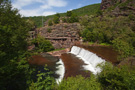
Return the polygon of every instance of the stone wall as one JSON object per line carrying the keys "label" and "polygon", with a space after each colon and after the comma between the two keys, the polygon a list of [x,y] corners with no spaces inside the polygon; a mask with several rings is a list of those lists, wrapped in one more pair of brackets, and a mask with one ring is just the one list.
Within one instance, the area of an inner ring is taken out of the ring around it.
{"label": "stone wall", "polygon": [[76,23],[61,23],[56,25],[50,26],[46,26],[42,28],[38,31],[39,34],[52,42],[52,43],[55,48],[56,49],[63,48],[67,48],[71,47],[75,43],[79,41],[79,34],[80,28],[80,24]]}

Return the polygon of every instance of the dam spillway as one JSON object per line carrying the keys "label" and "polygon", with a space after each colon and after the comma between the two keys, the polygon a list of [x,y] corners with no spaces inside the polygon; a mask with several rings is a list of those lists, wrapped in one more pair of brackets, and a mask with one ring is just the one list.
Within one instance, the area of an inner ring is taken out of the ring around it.
{"label": "dam spillway", "polygon": [[[46,63],[51,71],[52,70],[56,74],[58,75],[54,76],[57,83],[61,82],[63,78],[74,77],[77,75],[81,75],[85,77],[90,77],[90,73],[96,74],[101,72],[102,71],[100,67],[97,67],[97,65],[103,63],[103,65],[106,61],[111,62],[111,60],[107,60],[109,57],[115,59],[114,57],[116,56],[114,52],[110,49],[109,48],[111,47],[104,48],[106,47],[98,46],[90,46],[90,48],[88,46],[88,49],[86,47],[74,46],[73,46],[69,52],[63,54],[58,58],[59,57],[55,58],[54,57],[50,55],[50,56],[42,54],[39,56],[33,57],[33,60],[30,60],[30,63],[34,65],[43,65],[43,67]],[[103,57],[102,57],[103,55],[107,55]],[[114,61],[118,61],[116,60],[112,61],[115,63]],[[89,48],[90,50],[88,50]]]}
{"label": "dam spillway", "polygon": [[96,65],[100,64],[104,64],[105,62],[105,60],[99,57],[95,54],[89,51],[79,47],[75,46],[74,45],[71,49],[70,53],[71,53],[75,55],[79,58],[83,60],[86,65],[81,66],[86,70],[89,70],[90,71],[94,74],[100,73],[101,72],[101,68]]}

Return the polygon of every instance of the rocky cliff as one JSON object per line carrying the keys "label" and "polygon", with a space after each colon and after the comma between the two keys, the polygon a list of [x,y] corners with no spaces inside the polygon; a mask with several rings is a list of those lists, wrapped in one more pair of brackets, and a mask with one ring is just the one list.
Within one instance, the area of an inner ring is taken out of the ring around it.
{"label": "rocky cliff", "polygon": [[102,0],[101,5],[101,9],[103,10],[108,8],[116,4],[117,3],[122,3],[128,1],[126,0]]}
{"label": "rocky cliff", "polygon": [[46,26],[42,28],[40,28],[40,30],[38,32],[40,35],[49,40],[50,40],[55,48],[55,49],[64,48],[68,48],[72,46],[75,42],[79,41],[79,33],[78,33],[80,30],[80,24],[78,23],[59,23],[61,24],[57,24],[52,26]]}
{"label": "rocky cliff", "polygon": [[102,0],[101,6],[101,10],[103,10],[107,9],[110,15],[119,16],[127,16],[131,14],[135,14],[135,0]]}

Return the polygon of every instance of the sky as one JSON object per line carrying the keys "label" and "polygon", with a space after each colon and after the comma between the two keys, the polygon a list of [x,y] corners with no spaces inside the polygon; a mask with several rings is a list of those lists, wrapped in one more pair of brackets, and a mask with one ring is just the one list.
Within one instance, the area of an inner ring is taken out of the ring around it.
{"label": "sky", "polygon": [[84,6],[97,3],[101,3],[101,0],[11,0],[13,7],[19,9],[19,13],[23,15],[22,16],[28,17],[29,16],[44,16],[53,15],[53,14],[66,12],[70,10],[76,9]]}

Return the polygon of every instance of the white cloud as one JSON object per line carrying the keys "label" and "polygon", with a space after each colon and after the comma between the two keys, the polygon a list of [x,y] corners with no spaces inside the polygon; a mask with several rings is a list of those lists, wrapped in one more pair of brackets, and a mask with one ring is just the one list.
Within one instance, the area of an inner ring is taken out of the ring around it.
{"label": "white cloud", "polygon": [[[65,7],[67,4],[66,0],[14,0],[13,3],[13,7],[18,8],[19,9],[21,14],[25,16],[32,16],[47,15],[51,15],[57,13],[53,11],[49,11],[46,9],[53,9],[55,7]],[[27,8],[23,9],[23,7],[27,6],[32,7],[32,4],[36,4],[34,3],[38,3],[39,6],[37,8],[30,10],[32,9]],[[45,10],[47,10],[47,11],[43,11]]]}
{"label": "white cloud", "polygon": [[42,14],[37,10],[20,10],[19,13],[24,16],[40,16]]}
{"label": "white cloud", "polygon": [[46,16],[56,14],[56,12],[51,11],[47,11],[42,13],[44,14],[42,15]]}
{"label": "white cloud", "polygon": [[46,16],[56,14],[56,12],[52,11],[43,11],[39,9],[34,9],[36,10],[20,10],[20,12],[19,13],[24,16],[42,16],[40,15]]}

